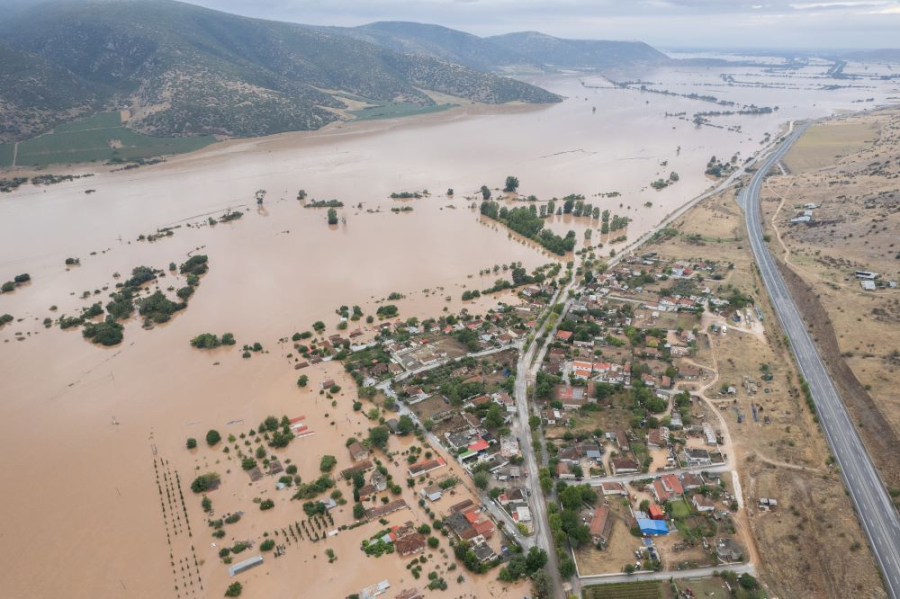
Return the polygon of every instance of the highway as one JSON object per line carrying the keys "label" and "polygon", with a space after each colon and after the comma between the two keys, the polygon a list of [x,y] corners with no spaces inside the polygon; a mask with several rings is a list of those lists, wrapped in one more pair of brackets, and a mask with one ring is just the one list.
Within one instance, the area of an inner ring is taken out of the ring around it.
{"label": "highway", "polygon": [[759,203],[759,196],[766,174],[785,154],[807,127],[803,125],[795,129],[765,161],[754,175],[744,194],[746,225],[753,252],[776,313],[789,340],[801,372],[809,385],[820,422],[836,460],[860,521],[882,572],[886,589],[890,597],[900,599],[900,519],[824,364],[776,265],[764,242]]}

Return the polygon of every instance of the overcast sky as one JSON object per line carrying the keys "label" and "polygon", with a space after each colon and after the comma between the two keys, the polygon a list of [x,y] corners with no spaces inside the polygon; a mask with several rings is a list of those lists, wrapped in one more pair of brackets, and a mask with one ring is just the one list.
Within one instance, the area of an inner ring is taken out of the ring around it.
{"label": "overcast sky", "polygon": [[737,0],[252,0],[187,0],[200,5],[249,16],[311,24],[352,26],[379,20],[405,20],[440,24],[479,35],[487,35],[526,30],[536,30],[562,37],[601,39],[639,40],[668,49],[703,47],[721,48],[838,49],[900,47],[900,0],[761,0],[748,2]]}

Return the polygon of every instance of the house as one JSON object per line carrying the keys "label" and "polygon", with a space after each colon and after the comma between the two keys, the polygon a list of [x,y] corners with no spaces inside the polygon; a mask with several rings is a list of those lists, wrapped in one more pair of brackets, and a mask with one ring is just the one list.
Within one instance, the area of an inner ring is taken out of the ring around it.
{"label": "house", "polygon": [[736,542],[732,539],[728,538],[723,538],[716,541],[715,546],[717,557],[724,563],[740,562],[743,558],[743,548]]}
{"label": "house", "polygon": [[702,427],[706,442],[708,446],[715,446],[718,442],[717,437],[714,430],[712,426],[709,422],[704,422]]}
{"label": "house", "polygon": [[359,599],[373,599],[378,596],[383,595],[390,587],[389,581],[385,580],[369,586],[361,590],[359,594]]}
{"label": "house", "polygon": [[384,423],[388,427],[392,434],[399,434],[399,421],[395,418],[391,418]]}
{"label": "house", "polygon": [[387,475],[382,474],[380,470],[376,470],[372,473],[372,477],[369,481],[375,489],[375,490],[379,492],[387,490]]}
{"label": "house", "polygon": [[424,595],[417,589],[407,589],[402,591],[397,595],[395,599],[424,599]]}
{"label": "house", "polygon": [[345,479],[350,479],[354,474],[359,473],[364,473],[370,470],[374,467],[371,461],[367,460],[363,460],[363,461],[356,463],[352,466],[348,468],[341,471],[341,477]]}
{"label": "house", "polygon": [[446,464],[443,459],[439,458],[428,460],[415,463],[410,466],[408,470],[409,475],[413,477],[426,474],[432,471],[445,466]]}
{"label": "house", "polygon": [[368,458],[370,454],[368,449],[360,443],[356,441],[347,446],[350,457],[353,462],[359,462]]}
{"label": "house", "polygon": [[715,506],[713,501],[701,494],[694,494],[691,500],[691,502],[697,512],[706,513],[714,511]]}
{"label": "house", "polygon": [[651,519],[656,520],[665,520],[665,513],[660,506],[655,503],[651,503],[649,506],[648,511]]}
{"label": "house", "polygon": [[619,482],[604,482],[599,486],[604,496],[614,496],[612,495],[625,496],[629,495],[625,486],[625,485]]}
{"label": "house", "polygon": [[474,503],[471,499],[467,499],[459,503],[455,504],[449,508],[449,512],[452,514],[463,512],[475,507]]}
{"label": "house", "polygon": [[610,459],[610,464],[613,474],[637,473],[639,471],[638,464],[633,460],[629,458],[619,457]]}
{"label": "house", "polygon": [[701,476],[693,473],[686,473],[681,475],[681,481],[684,491],[693,491],[705,485],[704,481]]}
{"label": "house", "polygon": [[467,519],[464,513],[460,512],[456,512],[444,519],[444,524],[449,527],[452,532],[459,538],[463,540],[468,540],[477,536],[471,524]]}
{"label": "house", "polygon": [[398,499],[378,507],[367,509],[365,515],[368,520],[372,520],[381,518],[393,512],[409,508],[404,499]]}
{"label": "house", "polygon": [[612,527],[613,521],[610,517],[609,509],[605,506],[600,506],[595,511],[592,517],[589,527],[592,540],[595,545],[599,545],[601,549],[606,547]]}
{"label": "house", "polygon": [[657,428],[649,429],[646,439],[647,439],[647,446],[652,449],[660,449],[668,446],[669,434],[669,429],[666,427]]}
{"label": "house", "polygon": [[674,409],[671,414],[670,418],[669,427],[671,429],[679,429],[683,428],[683,422],[681,414],[678,409]]}
{"label": "house", "polygon": [[564,408],[569,409],[577,409],[592,401],[593,384],[590,384],[586,387],[580,386],[557,385],[554,389],[554,398],[562,403]]}
{"label": "house", "polygon": [[620,430],[615,433],[616,442],[621,452],[626,452],[630,451],[630,444],[628,438],[624,430]]}
{"label": "house", "polygon": [[498,501],[503,507],[507,507],[511,503],[525,503],[525,498],[521,489],[517,488],[509,491],[507,491],[498,496]]}
{"label": "house", "polygon": [[420,494],[425,498],[432,502],[435,502],[441,499],[443,490],[439,484],[432,484],[420,490]]}
{"label": "house", "polygon": [[700,448],[686,448],[683,454],[683,456],[688,466],[702,466],[709,465],[712,463],[709,452],[707,450]]}
{"label": "house", "polygon": [[560,480],[570,480],[575,479],[575,475],[571,471],[568,463],[560,461],[556,466],[556,474]]}
{"label": "house", "polygon": [[375,486],[371,484],[367,484],[357,490],[360,501],[365,501],[378,492]]}
{"label": "house", "polygon": [[561,341],[566,342],[570,340],[574,333],[570,331],[557,331],[556,338]]}
{"label": "house", "polygon": [[468,445],[468,450],[473,451],[477,453],[482,454],[490,447],[489,443],[481,438]]}
{"label": "house", "polygon": [[335,385],[335,381],[332,379],[327,379],[321,383],[321,389],[328,389]]}
{"label": "house", "polygon": [[686,380],[696,380],[700,378],[702,374],[702,369],[698,367],[691,365],[686,364],[678,366],[677,372],[679,377]]}
{"label": "house", "polygon": [[468,511],[464,516],[475,532],[475,536],[481,536],[485,538],[490,538],[492,535],[494,530],[494,526],[492,522],[475,511]]}
{"label": "house", "polygon": [[667,474],[659,477],[654,481],[651,487],[654,495],[659,503],[664,503],[673,498],[683,495],[684,489],[678,477],[672,474]]}
{"label": "house", "polygon": [[426,538],[423,534],[415,533],[404,536],[394,543],[397,552],[402,558],[424,552],[426,544]]}
{"label": "house", "polygon": [[471,548],[480,563],[483,563],[495,559],[495,554],[491,547],[485,543],[478,543]]}
{"label": "house", "polygon": [[512,515],[516,522],[531,522],[531,515],[530,510],[526,505],[517,506]]}

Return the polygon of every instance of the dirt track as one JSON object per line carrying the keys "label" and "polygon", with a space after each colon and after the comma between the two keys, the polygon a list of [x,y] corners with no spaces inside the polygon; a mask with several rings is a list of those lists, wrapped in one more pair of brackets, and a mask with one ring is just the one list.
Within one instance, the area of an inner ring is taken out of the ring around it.
{"label": "dirt track", "polygon": [[900,488],[900,464],[896,459],[896,449],[900,444],[896,433],[884,416],[880,409],[842,357],[840,347],[828,315],[812,288],[796,273],[781,261],[776,259],[778,266],[831,374],[854,422],[858,424],[863,441],[886,485],[890,488]]}

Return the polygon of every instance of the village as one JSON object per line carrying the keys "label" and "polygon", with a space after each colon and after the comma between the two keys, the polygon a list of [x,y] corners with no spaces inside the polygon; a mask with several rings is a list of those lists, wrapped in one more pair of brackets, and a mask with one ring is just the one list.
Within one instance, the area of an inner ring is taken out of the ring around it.
{"label": "village", "polygon": [[[571,573],[586,581],[607,575],[734,568],[743,573],[751,556],[741,513],[746,508],[731,453],[729,432],[718,410],[733,411],[739,425],[747,417],[761,425],[771,422],[763,398],[779,386],[765,367],[734,380],[722,380],[710,353],[711,342],[734,335],[761,336],[763,317],[750,300],[727,282],[730,263],[667,260],[650,253],[623,258],[615,267],[593,274],[587,265],[565,275],[581,280],[566,314],[553,303],[558,281],[518,288],[516,302],[502,303],[479,316],[464,312],[428,321],[385,319],[365,335],[361,327],[343,335],[295,335],[289,360],[300,373],[341,360],[345,373],[315,381],[302,373],[297,385],[316,385],[326,398],[338,395],[348,376],[361,390],[352,410],[374,424],[364,438],[349,437],[335,473],[296,487],[312,523],[306,537],[317,541],[360,530],[359,547],[367,556],[399,557],[414,580],[403,582],[403,597],[418,597],[419,590],[447,588],[450,571],[479,576],[496,568],[501,581],[516,583],[529,572],[521,566],[529,552],[539,556],[532,494],[536,490],[555,500],[548,505],[553,538],[571,550]],[[555,323],[531,390],[529,429],[544,432],[533,448],[547,451],[537,481],[529,481],[514,388],[519,350],[548,319]],[[283,422],[298,440],[314,434],[302,416]],[[358,597],[375,597],[398,583],[387,579],[360,588]],[[415,585],[428,555],[433,564],[436,550],[444,561],[422,585]],[[778,510],[778,497],[759,497],[755,510]],[[287,550],[276,534],[275,558]],[[290,476],[278,478],[277,489],[291,484]],[[290,523],[283,541],[296,541]],[[276,460],[267,473],[277,475],[282,467]],[[253,482],[263,477],[258,468],[249,472]],[[246,564],[231,565],[236,574]]]}

